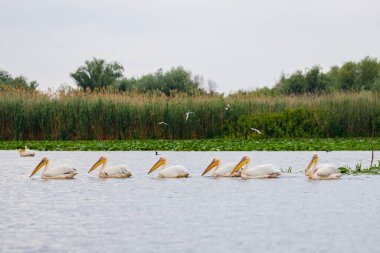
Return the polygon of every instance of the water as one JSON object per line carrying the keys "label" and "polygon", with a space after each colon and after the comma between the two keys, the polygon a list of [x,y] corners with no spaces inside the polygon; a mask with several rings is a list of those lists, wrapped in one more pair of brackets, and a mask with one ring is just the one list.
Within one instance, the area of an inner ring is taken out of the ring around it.
{"label": "water", "polygon": [[[339,181],[310,181],[299,171],[303,170],[311,157],[311,152],[160,152],[168,158],[168,165],[184,164],[193,176],[187,179],[156,179],[157,174],[147,176],[147,171],[158,159],[153,152],[38,152],[35,158],[19,158],[16,151],[0,151],[1,172],[0,183],[0,252],[233,252],[327,252],[378,252],[380,228],[380,177],[367,175],[345,176]],[[283,174],[279,179],[261,180],[243,180],[239,178],[224,178],[200,177],[201,173],[214,157],[219,157],[223,162],[238,162],[244,154],[250,155],[253,164],[272,163],[284,169],[291,165],[294,171],[290,174]],[[28,176],[43,156],[50,157],[51,166],[64,163],[74,166],[79,172],[75,180],[42,180],[39,173],[30,180]],[[86,172],[101,154],[109,157],[109,165],[126,164],[135,175],[129,179],[98,179],[96,171],[90,174]],[[367,167],[371,152],[320,152],[320,161],[353,166],[360,161]]]}

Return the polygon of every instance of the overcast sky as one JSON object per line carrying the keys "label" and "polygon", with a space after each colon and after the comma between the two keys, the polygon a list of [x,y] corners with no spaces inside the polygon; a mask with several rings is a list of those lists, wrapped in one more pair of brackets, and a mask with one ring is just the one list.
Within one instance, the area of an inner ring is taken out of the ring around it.
{"label": "overcast sky", "polygon": [[8,71],[13,75],[23,75],[40,83],[40,88],[45,90],[49,87],[57,88],[61,83],[74,84],[69,75],[86,60],[95,57],[121,63],[125,68],[125,75],[131,77],[153,72],[160,68],[166,70],[180,65],[217,83],[217,90],[225,92],[273,85],[282,72],[289,73],[317,64],[327,70],[329,66],[351,60],[359,60],[366,56],[380,57],[380,0],[321,0],[317,1],[299,0],[276,1],[236,0],[150,0],[110,0],[106,1],[86,0],[0,0],[0,68]]}

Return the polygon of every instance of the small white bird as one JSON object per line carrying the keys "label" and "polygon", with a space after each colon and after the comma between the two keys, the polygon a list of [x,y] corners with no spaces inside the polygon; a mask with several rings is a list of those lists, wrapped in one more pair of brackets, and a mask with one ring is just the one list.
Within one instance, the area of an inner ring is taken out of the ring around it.
{"label": "small white bird", "polygon": [[165,122],[161,122],[157,123],[160,125],[164,125],[169,126],[169,124]]}
{"label": "small white bird", "polygon": [[225,109],[227,111],[231,109],[231,105],[229,104],[228,103]]}
{"label": "small white bird", "polygon": [[250,130],[255,131],[259,134],[262,134],[262,132],[257,129],[251,127]]}
{"label": "small white bird", "polygon": [[191,113],[192,114],[194,112],[187,112],[185,113],[186,117],[186,121],[187,121]]}

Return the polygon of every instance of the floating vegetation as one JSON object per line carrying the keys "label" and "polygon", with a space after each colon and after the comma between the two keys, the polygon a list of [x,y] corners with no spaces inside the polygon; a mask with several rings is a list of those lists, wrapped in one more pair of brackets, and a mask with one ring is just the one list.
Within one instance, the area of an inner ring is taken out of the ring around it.
{"label": "floating vegetation", "polygon": [[[193,140],[138,140],[116,141],[0,141],[0,150],[15,150],[21,147],[27,146],[32,149],[46,151],[133,151],[145,150],[178,151],[324,151],[328,152],[334,150],[371,150],[370,138],[343,138],[309,139],[263,139],[259,140],[219,139]],[[375,141],[377,151],[380,146],[380,138],[376,138]]]}
{"label": "floating vegetation", "polygon": [[348,166],[340,167],[339,169],[342,174],[380,174],[380,160],[379,160],[377,165],[371,167],[363,168],[362,164],[360,163],[358,163],[356,164],[354,169]]}

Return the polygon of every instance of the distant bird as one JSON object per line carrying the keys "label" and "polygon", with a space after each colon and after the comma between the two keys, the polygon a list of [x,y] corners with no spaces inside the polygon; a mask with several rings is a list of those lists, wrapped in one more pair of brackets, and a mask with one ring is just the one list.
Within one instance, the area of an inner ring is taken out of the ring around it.
{"label": "distant bird", "polygon": [[158,155],[160,155],[156,150],[155,153],[156,157]]}
{"label": "distant bird", "polygon": [[229,104],[228,103],[225,109],[227,111],[231,109],[231,105]]}
{"label": "distant bird", "polygon": [[161,122],[157,123],[160,125],[164,125],[169,126],[169,124],[165,122]]}
{"label": "distant bird", "polygon": [[250,130],[255,131],[259,134],[262,134],[262,132],[257,129],[251,127]]}
{"label": "distant bird", "polygon": [[187,121],[191,113],[192,114],[194,112],[187,112],[185,113],[186,117],[186,121]]}
{"label": "distant bird", "polygon": [[31,150],[28,149],[26,145],[24,148],[18,149],[19,153],[21,157],[31,157],[35,156],[35,152]]}

